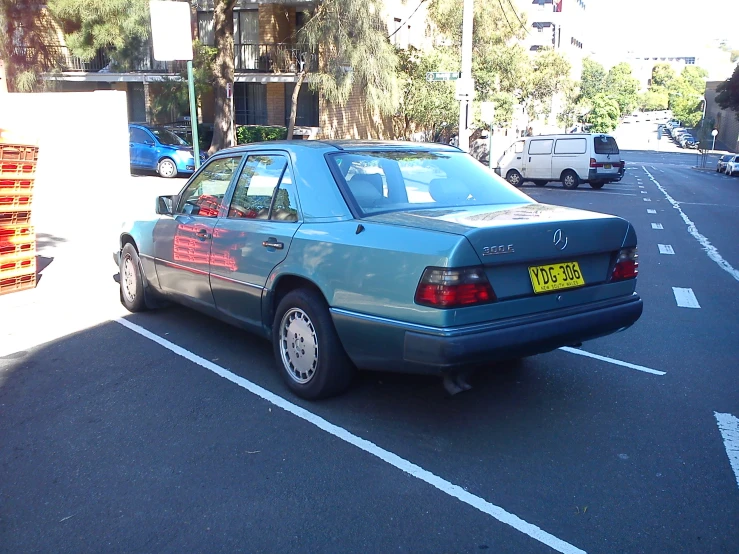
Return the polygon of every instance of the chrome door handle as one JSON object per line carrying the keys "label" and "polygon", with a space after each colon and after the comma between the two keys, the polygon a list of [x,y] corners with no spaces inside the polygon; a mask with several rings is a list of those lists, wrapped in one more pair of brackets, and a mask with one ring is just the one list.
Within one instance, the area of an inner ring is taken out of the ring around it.
{"label": "chrome door handle", "polygon": [[204,241],[210,238],[212,236],[204,229],[200,229],[196,234],[196,236],[199,240]]}
{"label": "chrome door handle", "polygon": [[272,240],[263,241],[262,243],[263,247],[268,248],[272,248],[280,250],[284,248],[284,244],[282,242],[278,242],[271,239]]}

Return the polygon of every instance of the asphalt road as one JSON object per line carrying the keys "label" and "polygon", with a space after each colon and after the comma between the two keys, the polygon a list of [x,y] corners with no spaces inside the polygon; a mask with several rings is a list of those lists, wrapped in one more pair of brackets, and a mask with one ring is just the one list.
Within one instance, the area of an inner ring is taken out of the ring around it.
{"label": "asphalt road", "polygon": [[[586,343],[581,350],[603,357],[597,359],[561,350],[477,373],[472,391],[448,398],[437,379],[367,372],[360,375],[347,395],[317,404],[293,398],[278,379],[269,343],[177,306],[146,314],[123,315],[128,326],[111,320],[50,342],[0,357],[0,552],[528,552],[732,553],[739,542],[739,487],[715,413],[739,416],[738,360],[739,356],[739,281],[729,270],[739,268],[739,179],[691,169],[695,155],[623,152],[629,168],[623,181],[596,191],[585,185],[571,192],[554,183],[542,189],[526,183],[522,189],[539,201],[617,214],[631,220],[639,235],[640,273],[637,289],[644,299],[645,313],[636,325],[623,333]],[[679,307],[672,288],[691,289],[701,308]],[[118,294],[112,278],[99,292],[114,301]],[[671,246],[675,254],[660,254],[659,245]],[[111,310],[108,320],[123,313]]]}

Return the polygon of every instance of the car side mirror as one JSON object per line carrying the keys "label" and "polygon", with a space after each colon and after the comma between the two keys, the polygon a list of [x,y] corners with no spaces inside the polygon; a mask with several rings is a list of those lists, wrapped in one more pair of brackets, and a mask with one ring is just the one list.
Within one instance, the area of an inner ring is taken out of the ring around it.
{"label": "car side mirror", "polygon": [[173,206],[176,204],[177,196],[172,196],[166,195],[164,196],[158,196],[156,204],[156,213],[160,215],[173,215]]}

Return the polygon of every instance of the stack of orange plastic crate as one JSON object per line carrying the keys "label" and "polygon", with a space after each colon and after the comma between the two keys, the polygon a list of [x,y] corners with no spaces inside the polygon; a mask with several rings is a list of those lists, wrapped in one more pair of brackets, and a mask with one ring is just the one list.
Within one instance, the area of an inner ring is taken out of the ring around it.
{"label": "stack of orange plastic crate", "polygon": [[34,229],[31,225],[31,209],[38,151],[38,147],[29,145],[7,144],[0,142],[0,295],[36,287],[36,239]]}

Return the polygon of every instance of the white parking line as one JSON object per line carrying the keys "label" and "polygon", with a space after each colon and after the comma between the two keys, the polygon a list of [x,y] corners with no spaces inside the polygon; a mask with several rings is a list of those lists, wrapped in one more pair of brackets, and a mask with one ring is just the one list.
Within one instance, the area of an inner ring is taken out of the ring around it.
{"label": "white parking line", "polygon": [[591,358],[610,363],[616,365],[656,375],[666,375],[664,371],[655,370],[647,367],[638,365],[607,357],[595,354],[582,350],[570,347],[561,347],[560,350],[574,354]]}
{"label": "white parking line", "polygon": [[647,194],[647,191],[643,190],[639,192],[641,192],[641,194]]}
{"label": "white parking line", "polygon": [[651,223],[651,228],[654,229],[660,230],[663,229],[663,225],[660,223]]}
{"label": "white parking line", "polygon": [[715,416],[721,434],[730,464],[735,476],[738,487],[739,485],[739,419],[730,414],[713,412]]}
{"label": "white parking line", "polygon": [[698,302],[696,297],[691,288],[686,288],[672,287],[673,293],[678,307],[695,308],[697,309],[701,307]]}
{"label": "white parking line", "polygon": [[657,212],[656,210],[652,209],[647,209],[647,213],[650,214],[656,214]]}
{"label": "white parking line", "polygon": [[659,252],[660,254],[673,255],[675,254],[673,247],[670,245],[658,244]]}
{"label": "white parking line", "polygon": [[717,249],[713,246],[707,238],[698,231],[695,225],[682,210],[679,202],[675,201],[643,165],[642,168],[656,186],[659,188],[666,198],[679,213],[681,217],[688,227],[688,232],[699,242],[710,259],[711,259],[738,281],[739,281],[739,270],[734,269],[720,254]]}
{"label": "white parking line", "polygon": [[582,550],[552,535],[493,504],[468,492],[461,487],[443,479],[428,471],[366,440],[361,438],[313,413],[233,373],[218,365],[195,354],[143,328],[124,319],[114,320],[134,332],[160,345],[174,353],[226,379],[268,402],[338,438],[422,481],[503,523],[508,525],[555,550],[564,554],[586,554]]}
{"label": "white parking line", "polygon": [[643,201],[647,202],[651,202],[651,199],[649,198],[643,198]]}

